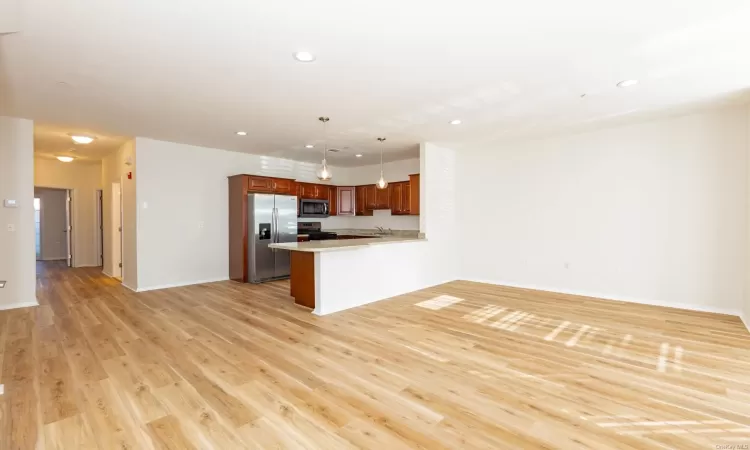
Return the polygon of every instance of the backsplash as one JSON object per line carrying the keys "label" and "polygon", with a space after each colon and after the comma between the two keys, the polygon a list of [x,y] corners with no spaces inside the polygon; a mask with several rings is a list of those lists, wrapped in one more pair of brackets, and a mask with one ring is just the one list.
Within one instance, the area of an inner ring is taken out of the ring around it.
{"label": "backsplash", "polygon": [[377,210],[373,212],[373,216],[332,216],[328,218],[320,219],[305,219],[301,218],[297,221],[320,221],[323,230],[340,229],[373,229],[378,226],[395,230],[419,230],[419,216],[405,216],[399,215],[393,216],[389,210]]}

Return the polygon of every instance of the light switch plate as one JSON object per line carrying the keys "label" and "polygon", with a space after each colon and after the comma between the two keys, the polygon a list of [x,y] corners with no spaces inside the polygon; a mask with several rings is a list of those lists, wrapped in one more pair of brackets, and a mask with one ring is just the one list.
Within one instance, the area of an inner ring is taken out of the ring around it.
{"label": "light switch plate", "polygon": [[15,232],[15,225],[13,224],[7,224],[7,231],[11,232]]}
{"label": "light switch plate", "polygon": [[2,280],[1,282],[0,280],[0,288],[4,288],[6,284],[6,281]]}
{"label": "light switch plate", "polygon": [[4,207],[9,208],[16,208],[18,205],[17,200],[11,199],[5,199],[4,202]]}

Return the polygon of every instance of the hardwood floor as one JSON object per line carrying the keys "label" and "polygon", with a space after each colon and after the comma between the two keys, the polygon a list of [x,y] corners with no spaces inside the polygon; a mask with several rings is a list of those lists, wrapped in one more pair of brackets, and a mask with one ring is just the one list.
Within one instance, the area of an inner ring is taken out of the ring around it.
{"label": "hardwood floor", "polygon": [[172,448],[432,448],[714,448],[718,445],[750,444],[750,336],[738,318],[464,282],[455,282],[326,317],[317,317],[292,302],[286,281],[257,286],[226,282],[134,294],[93,268],[69,269],[43,263],[38,281],[39,307],[0,312],[0,434],[0,448],[131,449]]}

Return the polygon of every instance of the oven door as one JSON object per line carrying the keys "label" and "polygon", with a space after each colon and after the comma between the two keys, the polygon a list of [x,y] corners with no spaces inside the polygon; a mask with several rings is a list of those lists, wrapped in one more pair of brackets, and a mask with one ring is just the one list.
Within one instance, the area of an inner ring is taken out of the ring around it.
{"label": "oven door", "polygon": [[329,217],[329,202],[326,200],[306,200],[304,199],[300,201],[300,217],[307,218],[324,218]]}

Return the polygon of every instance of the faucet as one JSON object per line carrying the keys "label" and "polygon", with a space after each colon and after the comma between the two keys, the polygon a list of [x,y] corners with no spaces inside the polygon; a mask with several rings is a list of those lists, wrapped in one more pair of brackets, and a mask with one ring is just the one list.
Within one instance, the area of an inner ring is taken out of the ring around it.
{"label": "faucet", "polygon": [[379,226],[375,226],[376,230],[378,230],[378,234],[387,235],[392,235],[392,229],[390,228],[386,231],[384,227]]}

